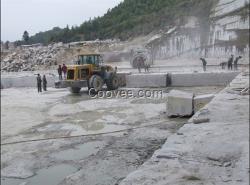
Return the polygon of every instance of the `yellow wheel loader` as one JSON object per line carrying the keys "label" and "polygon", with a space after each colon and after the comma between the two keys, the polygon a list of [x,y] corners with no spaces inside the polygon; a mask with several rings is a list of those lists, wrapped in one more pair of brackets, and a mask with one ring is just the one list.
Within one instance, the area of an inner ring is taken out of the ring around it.
{"label": "yellow wheel loader", "polygon": [[102,61],[102,58],[100,54],[92,53],[84,53],[79,55],[78,54],[78,59],[75,63],[74,65],[68,65],[67,68],[67,76],[65,80],[60,81],[60,85],[64,87],[68,87],[72,93],[79,93],[81,89],[81,88],[86,87],[93,92],[97,92],[103,89],[104,84],[106,84],[108,90],[113,90],[118,89],[119,85],[119,80],[116,74],[116,69],[109,65],[104,65]]}

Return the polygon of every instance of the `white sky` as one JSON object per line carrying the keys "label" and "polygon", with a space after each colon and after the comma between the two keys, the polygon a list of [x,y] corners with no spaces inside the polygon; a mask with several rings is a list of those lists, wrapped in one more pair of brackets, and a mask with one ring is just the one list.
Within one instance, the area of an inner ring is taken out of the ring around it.
{"label": "white sky", "polygon": [[6,41],[6,40],[13,41],[22,39],[22,35],[25,30],[27,30],[31,36],[41,31],[45,31],[57,26],[64,28],[67,24],[71,27],[73,25],[79,25],[90,18],[101,16],[110,8],[114,7],[124,0],[1,0],[1,40]]}

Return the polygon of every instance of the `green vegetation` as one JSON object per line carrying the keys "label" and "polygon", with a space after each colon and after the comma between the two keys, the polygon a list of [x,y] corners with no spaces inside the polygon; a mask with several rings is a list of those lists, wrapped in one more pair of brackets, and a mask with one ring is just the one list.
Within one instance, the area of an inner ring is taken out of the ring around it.
{"label": "green vegetation", "polygon": [[29,33],[26,31],[24,31],[23,36],[23,41],[26,43],[28,43],[29,39]]}
{"label": "green vegetation", "polygon": [[106,39],[117,38],[123,40],[140,35],[144,35],[156,30],[162,29],[167,26],[171,26],[175,24],[177,20],[182,20],[186,15],[202,13],[203,14],[208,6],[206,6],[215,0],[212,0],[140,0],[125,0],[114,8],[108,11],[104,16],[95,18],[85,22],[79,26],[70,28],[67,26],[63,28],[56,27],[48,31],[38,33],[33,36],[29,37],[29,43],[42,43],[47,44],[53,42],[64,42],[64,43],[82,40]]}

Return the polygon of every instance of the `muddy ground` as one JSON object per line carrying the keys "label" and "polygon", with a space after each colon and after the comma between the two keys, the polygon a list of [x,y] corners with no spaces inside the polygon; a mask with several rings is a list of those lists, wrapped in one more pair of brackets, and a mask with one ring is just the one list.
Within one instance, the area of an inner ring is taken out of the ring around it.
{"label": "muddy ground", "polygon": [[[65,89],[57,89],[49,88],[49,91],[38,94],[35,89],[28,88],[24,89],[11,88],[1,90],[1,104],[2,108],[1,115],[1,137],[2,141],[1,152],[1,184],[6,185],[23,185],[40,184],[53,185],[58,184],[62,185],[66,184],[83,185],[113,185],[117,184],[131,172],[135,170],[148,159],[149,159],[155,150],[159,149],[169,136],[176,132],[182,125],[186,123],[188,118],[168,118],[166,115],[166,101],[165,96],[157,99],[153,98],[147,98],[91,99],[85,90],[79,95],[72,95]],[[224,87],[196,87],[194,88],[177,88],[182,90],[195,92],[197,94],[201,94],[216,93]],[[165,95],[171,89],[163,89]],[[21,141],[35,140],[28,142]]]}

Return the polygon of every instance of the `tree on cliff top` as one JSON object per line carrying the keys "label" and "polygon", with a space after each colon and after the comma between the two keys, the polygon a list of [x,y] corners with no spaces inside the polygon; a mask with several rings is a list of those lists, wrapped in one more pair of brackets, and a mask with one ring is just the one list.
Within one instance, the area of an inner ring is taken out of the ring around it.
{"label": "tree on cliff top", "polygon": [[29,40],[29,33],[25,30],[23,34],[23,41],[27,44]]}

